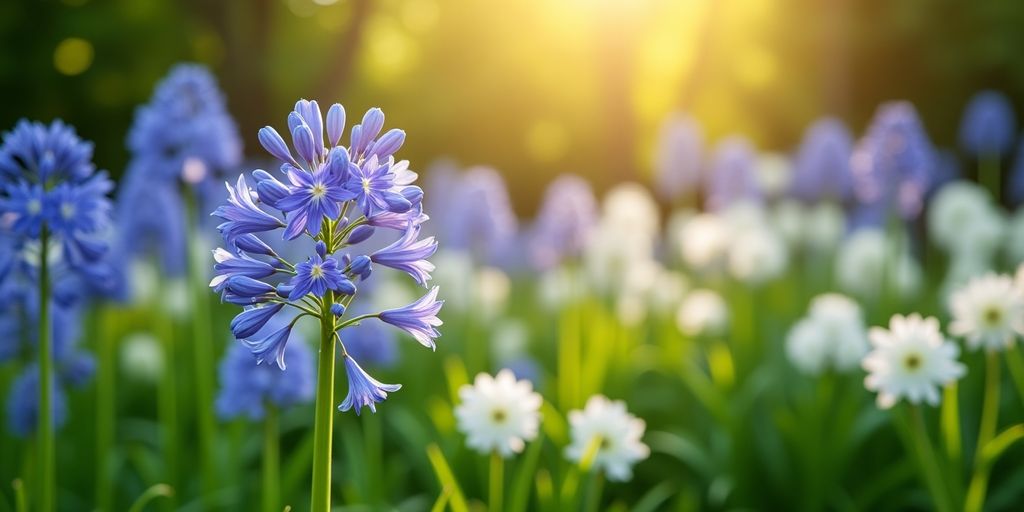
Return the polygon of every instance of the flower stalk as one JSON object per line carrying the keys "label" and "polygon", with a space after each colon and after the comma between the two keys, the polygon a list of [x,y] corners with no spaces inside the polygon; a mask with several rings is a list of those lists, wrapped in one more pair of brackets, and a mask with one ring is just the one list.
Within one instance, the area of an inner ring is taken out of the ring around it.
{"label": "flower stalk", "polygon": [[52,340],[50,333],[49,302],[50,288],[49,263],[48,259],[49,231],[47,225],[43,223],[40,236],[39,295],[39,350],[40,386],[39,419],[37,427],[38,436],[39,478],[38,487],[39,493],[38,510],[42,512],[52,512],[55,508],[56,480],[56,457],[53,410],[52,406],[53,380]]}
{"label": "flower stalk", "polygon": [[329,309],[334,301],[334,292],[328,291],[323,300],[320,318],[321,324],[321,335],[318,359],[317,386],[315,408],[313,469],[311,512],[326,512],[330,510],[331,502],[331,474],[334,401],[335,345],[335,318]]}

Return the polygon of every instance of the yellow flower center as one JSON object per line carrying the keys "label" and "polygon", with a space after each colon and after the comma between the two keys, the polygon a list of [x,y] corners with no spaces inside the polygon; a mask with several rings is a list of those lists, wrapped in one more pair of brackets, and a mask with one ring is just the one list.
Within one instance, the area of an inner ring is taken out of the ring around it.
{"label": "yellow flower center", "polygon": [[67,202],[61,204],[61,213],[64,218],[70,220],[75,214],[75,209],[74,204]]}
{"label": "yellow flower center", "polygon": [[921,367],[922,363],[922,359],[920,355],[916,353],[912,353],[906,355],[903,362],[906,370],[913,372],[917,370]]}
{"label": "yellow flower center", "polygon": [[319,199],[325,196],[327,191],[324,185],[319,183],[314,185],[311,189],[311,194],[314,199]]}
{"label": "yellow flower center", "polygon": [[321,278],[325,275],[321,265],[317,264],[314,264],[311,269],[311,278]]}
{"label": "yellow flower center", "polygon": [[31,199],[27,205],[27,209],[28,213],[32,215],[36,215],[40,213],[42,209],[41,201],[37,199]]}
{"label": "yellow flower center", "polygon": [[370,188],[370,180],[367,178],[363,178],[362,181],[362,185],[364,192],[369,192]]}

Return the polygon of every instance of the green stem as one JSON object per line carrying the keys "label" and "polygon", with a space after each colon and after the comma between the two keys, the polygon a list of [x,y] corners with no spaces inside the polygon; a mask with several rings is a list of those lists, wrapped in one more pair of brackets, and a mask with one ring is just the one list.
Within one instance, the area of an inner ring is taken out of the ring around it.
{"label": "green stem", "polygon": [[1015,344],[1005,352],[1007,365],[1010,371],[1011,376],[1017,391],[1018,398],[1024,405],[1024,355],[1022,355],[1021,349],[1019,344]]}
{"label": "green stem", "polygon": [[941,512],[952,512],[955,508],[950,502],[950,498],[947,493],[947,488],[941,474],[937,456],[930,440],[921,410],[913,405],[910,411],[910,426],[909,439],[912,443],[917,456],[920,469],[924,474],[926,484],[934,502],[935,508]]}
{"label": "green stem", "polygon": [[1000,165],[1000,156],[997,154],[989,154],[980,156],[979,165],[979,182],[993,194],[993,197],[997,204],[1001,202],[1001,198],[1002,181]]}
{"label": "green stem", "polygon": [[596,512],[600,509],[601,499],[603,491],[604,477],[602,472],[592,469],[591,472],[590,481],[588,486],[585,510],[587,512]]}
{"label": "green stem", "polygon": [[16,512],[28,512],[28,507],[23,483],[21,479],[16,479],[12,482],[15,498],[15,508]]}
{"label": "green stem", "polygon": [[326,512],[330,510],[331,500],[331,476],[333,421],[334,411],[335,333],[335,317],[330,311],[334,293],[329,291],[322,302],[321,325],[321,338],[320,342],[315,411],[313,472],[311,504],[311,512]]}
{"label": "green stem", "polygon": [[[179,451],[178,447],[179,429],[177,398],[177,385],[175,367],[176,352],[174,344],[174,326],[166,311],[159,310],[157,314],[156,323],[159,339],[162,346],[164,361],[157,393],[157,405],[161,436],[161,445],[165,469],[164,477],[170,486],[177,488],[178,484],[178,461]],[[174,507],[171,502],[166,502],[164,508],[169,511]]]}
{"label": "green stem", "polygon": [[[202,468],[203,494],[204,498],[212,497],[217,487],[218,473],[215,464],[215,448],[216,426],[214,415],[214,390],[213,379],[215,375],[212,332],[212,324],[209,305],[209,290],[206,286],[203,267],[196,257],[193,244],[194,239],[190,239],[186,247],[189,276],[188,289],[192,292],[193,332],[193,346],[191,350],[194,356],[197,403],[196,403]],[[199,232],[196,228],[196,209],[193,194],[186,194],[188,205],[186,212],[189,228],[188,233],[194,234]]]}
{"label": "green stem", "polygon": [[139,496],[129,509],[129,512],[142,512],[147,504],[154,499],[158,497],[172,497],[174,494],[173,488],[166,484],[156,484],[150,487]]}
{"label": "green stem", "polygon": [[41,229],[40,243],[39,290],[39,329],[38,329],[40,400],[38,428],[39,488],[38,511],[43,512],[53,512],[56,504],[56,454],[53,424],[53,412],[51,403],[53,382],[52,343],[50,332],[49,304],[50,284],[48,255],[49,235],[48,227],[44,223]]}
{"label": "green stem", "polygon": [[999,353],[990,349],[986,354],[986,370],[983,407],[978,436],[978,440],[974,458],[974,468],[964,507],[965,511],[972,512],[980,512],[984,505],[988,480],[991,464],[986,459],[986,448],[990,443],[995,435],[998,421],[1000,385],[1000,366]]}
{"label": "green stem", "polygon": [[489,483],[489,512],[501,512],[503,504],[504,466],[504,461],[500,454],[496,451],[491,453],[490,460]]}
{"label": "green stem", "polygon": [[279,469],[280,465],[279,448],[279,431],[278,410],[273,404],[267,404],[265,408],[262,465],[262,503],[264,512],[280,512],[280,486]]}
{"label": "green stem", "polygon": [[98,365],[101,370],[97,375],[97,386],[96,411],[97,415],[96,448],[96,504],[99,510],[113,510],[114,506],[113,500],[111,452],[115,441],[116,405],[116,360],[114,343],[108,329],[106,310],[99,311],[98,346],[99,344]]}

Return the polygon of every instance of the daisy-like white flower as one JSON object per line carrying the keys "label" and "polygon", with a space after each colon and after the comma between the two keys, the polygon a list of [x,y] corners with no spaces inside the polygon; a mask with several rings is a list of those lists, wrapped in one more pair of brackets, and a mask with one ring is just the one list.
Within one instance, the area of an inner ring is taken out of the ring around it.
{"label": "daisy-like white flower", "polygon": [[990,273],[970,280],[963,288],[952,294],[950,304],[953,320],[950,326],[950,333],[956,336],[964,337],[969,348],[976,350],[983,347],[992,350],[1002,350],[1012,345],[1020,335],[1024,335],[1024,291],[1017,287],[1012,277]]}
{"label": "daisy-like white flower", "polygon": [[566,457],[571,461],[579,462],[586,457],[593,444],[597,442],[597,450],[592,462],[594,469],[604,471],[610,481],[628,481],[632,476],[632,466],[650,455],[649,447],[641,441],[645,428],[645,422],[629,413],[623,401],[612,401],[602,395],[595,395],[588,400],[584,409],[571,411],[568,416],[571,428],[571,443],[565,450]]}
{"label": "daisy-like white flower", "polygon": [[503,369],[494,377],[484,373],[477,374],[473,385],[464,385],[459,391],[461,402],[455,409],[459,430],[466,434],[468,446],[483,454],[495,452],[506,458],[522,451],[526,442],[535,439],[538,432],[540,417],[541,396],[534,392],[531,382],[527,380],[517,380],[511,370]]}
{"label": "daisy-like white flower", "polygon": [[868,348],[866,330],[859,305],[845,296],[837,294],[827,294],[816,297],[813,301],[808,315],[797,322],[789,332],[786,339],[786,352],[792,364],[805,373],[816,376],[829,367],[841,372],[848,371],[856,367]]}
{"label": "daisy-like white flower", "polygon": [[939,386],[947,385],[961,378],[966,372],[965,366],[956,359],[959,353],[957,345],[945,339],[939,329],[939,321],[933,317],[924,318],[917,313],[907,316],[895,315],[891,318],[889,329],[874,327],[869,332],[869,338],[874,348],[862,361],[862,366],[868,373],[865,379],[865,387],[869,390],[878,392],[877,402],[880,408],[890,408],[903,398],[914,404],[925,402],[934,406],[940,403]]}

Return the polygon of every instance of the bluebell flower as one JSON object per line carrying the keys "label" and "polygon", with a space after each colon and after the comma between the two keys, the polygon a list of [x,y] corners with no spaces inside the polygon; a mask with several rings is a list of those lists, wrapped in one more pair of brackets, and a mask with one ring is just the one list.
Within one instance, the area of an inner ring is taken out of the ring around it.
{"label": "bluebell flower", "polygon": [[[40,389],[40,377],[38,367],[30,364],[15,380],[11,386],[7,401],[7,415],[9,432],[18,437],[27,437],[35,432],[38,424]],[[55,431],[59,429],[67,422],[67,411],[66,398],[63,391],[54,379],[50,387],[53,424]]]}
{"label": "bluebell flower", "polygon": [[242,235],[260,233],[270,231],[284,226],[283,222],[278,218],[265,212],[258,207],[253,200],[252,193],[245,181],[244,176],[239,176],[234,187],[226,184],[229,195],[228,204],[219,206],[212,214],[224,220],[218,227],[228,244],[234,244],[234,240]]}
{"label": "bluebell flower", "polygon": [[375,404],[384,401],[390,393],[396,392],[401,388],[401,384],[384,384],[378,381],[365,372],[351,356],[346,354],[343,358],[348,377],[349,389],[345,399],[339,407],[340,411],[344,412],[354,408],[359,415],[362,407],[369,407],[372,412],[376,412]]}
{"label": "bluebell flower", "polygon": [[435,349],[434,339],[441,335],[435,328],[443,323],[437,316],[444,302],[437,300],[439,288],[435,286],[428,293],[409,305],[394,309],[386,310],[379,314],[380,320],[406,331],[411,335],[421,344],[428,348]]}
{"label": "bluebell flower", "polygon": [[704,137],[700,124],[690,116],[675,115],[666,120],[660,131],[655,162],[656,189],[661,196],[671,200],[675,200],[686,194],[692,194],[698,190],[701,182],[701,167],[704,148]]}
{"label": "bluebell flower", "polygon": [[[51,281],[55,285],[67,279],[80,280],[96,287],[90,292],[105,292],[97,278],[104,275],[108,248],[105,238],[110,222],[110,203],[106,196],[113,186],[104,173],[96,171],[91,162],[92,145],[80,140],[72,129],[59,121],[46,125],[21,120],[12,132],[5,133],[0,148],[0,211],[4,211],[4,218],[0,225],[0,233],[6,240],[7,251],[20,252],[40,238],[44,224],[59,248],[46,247],[55,263],[51,272]],[[37,257],[23,260],[31,266],[38,266]]]}
{"label": "bluebell flower", "polygon": [[222,248],[213,250],[215,262],[214,269],[215,275],[208,286],[219,292],[223,290],[229,278],[235,276],[244,276],[256,279],[260,279],[272,276],[278,271],[276,267],[266,262],[251,257],[244,253],[234,254]]}
{"label": "bluebell flower", "polygon": [[337,260],[332,257],[324,257],[319,254],[315,254],[306,261],[296,266],[296,274],[289,283],[294,287],[289,294],[289,300],[296,301],[311,293],[317,297],[323,297],[329,289],[348,294],[355,291],[352,283],[342,272]]}
{"label": "bluebell flower", "polygon": [[739,136],[733,136],[723,140],[718,144],[712,157],[705,184],[705,202],[708,209],[715,211],[722,210],[735,203],[743,201],[761,201],[762,193],[756,176],[755,163],[755,150],[747,140]]}
{"label": "bluebell flower", "polygon": [[862,207],[874,209],[880,212],[876,216],[884,218],[894,214],[906,219],[916,218],[922,210],[927,192],[933,187],[936,180],[936,160],[935,151],[912,105],[907,102],[893,102],[880,105],[865,136],[857,144],[851,161],[856,199]]}
{"label": "bluebell flower", "polygon": [[402,237],[391,244],[377,251],[370,255],[370,260],[374,263],[395,269],[406,273],[413,277],[420,286],[426,286],[426,282],[430,279],[430,273],[436,268],[427,259],[437,251],[437,243],[433,236],[417,240],[420,230],[417,226],[406,230]]}
{"label": "bluebell flower", "polygon": [[842,121],[834,118],[822,118],[808,128],[795,158],[792,182],[792,193],[800,199],[811,202],[826,200],[846,203],[853,199],[853,179],[850,162],[853,150],[853,140],[849,131]]}
{"label": "bluebell flower", "polygon": [[512,207],[505,183],[500,174],[493,169],[485,167],[474,167],[465,172],[456,182],[454,190],[448,191],[449,203],[431,210],[432,217],[436,212],[437,226],[435,232],[448,248],[468,251],[486,264],[498,264],[515,242],[518,231],[518,219]]}
{"label": "bluebell flower", "polygon": [[[258,132],[261,145],[282,164],[280,177],[259,168],[251,173],[256,190],[250,189],[243,174],[229,190],[228,202],[213,213],[225,221],[218,227],[227,247],[215,251],[215,275],[210,285],[225,301],[246,307],[231,323],[232,334],[261,362],[274,360],[283,370],[294,323],[307,316],[333,323],[344,355],[347,331],[374,317],[406,330],[433,345],[440,306],[435,289],[427,301],[388,312],[353,315],[353,311],[366,311],[356,304],[357,287],[371,279],[375,264],[404,271],[422,284],[428,279],[433,266],[425,260],[437,249],[433,238],[417,239],[420,225],[428,219],[423,207],[423,190],[414,184],[418,177],[404,160],[395,161],[394,153],[404,144],[405,132],[395,129],[383,132],[384,116],[378,109],[371,109],[351,131],[349,147],[341,146],[346,117],[344,108],[336,104],[327,109],[326,122],[316,101],[299,100],[287,118],[291,147],[273,127],[265,127]],[[374,381],[359,368],[358,375],[349,374],[357,397],[348,402],[359,408],[378,395],[366,394]],[[373,251],[374,237],[385,230],[399,231],[402,238],[387,247]],[[271,328],[285,311],[300,311],[286,327]],[[282,229],[281,242],[267,243],[265,233]],[[307,255],[310,241],[315,254],[296,264],[299,255]],[[358,354],[358,335],[353,333],[353,348]]]}
{"label": "bluebell flower", "polygon": [[389,163],[380,163],[376,155],[373,155],[361,165],[352,167],[347,187],[355,196],[358,203],[364,214],[368,216],[377,211],[386,211],[396,213],[403,213],[409,211],[412,207],[412,203],[399,192],[392,190],[395,186],[395,176]]}
{"label": "bluebell flower", "polygon": [[304,340],[297,339],[286,347],[286,351],[290,364],[286,371],[266,365],[258,365],[245,347],[239,344],[228,349],[219,367],[220,386],[215,405],[219,418],[226,420],[242,417],[256,422],[263,418],[267,403],[282,408],[309,402],[313,399],[315,382],[313,357]]}
{"label": "bluebell flower", "polygon": [[1008,153],[1012,148],[1016,138],[1016,121],[1013,106],[1004,94],[991,90],[984,90],[974,95],[967,105],[960,125],[959,138],[960,145],[972,155],[976,157],[998,157]]}
{"label": "bluebell flower", "polygon": [[147,163],[138,159],[132,161],[121,182],[116,207],[116,216],[118,224],[118,254],[128,260],[146,255],[156,255],[161,268],[167,276],[182,276],[187,268],[187,253],[185,205],[177,188],[169,186],[155,186],[145,171]]}
{"label": "bluebell flower", "polygon": [[287,226],[284,237],[289,240],[296,238],[306,230],[313,236],[318,235],[324,218],[333,219],[340,215],[340,203],[354,198],[355,194],[345,188],[345,184],[348,173],[349,160],[347,152],[341,147],[332,151],[328,162],[323,169],[311,174],[286,164],[289,169],[287,174],[293,185],[287,196],[275,201],[274,207],[289,214]]}
{"label": "bluebell flower", "polygon": [[1017,205],[1024,203],[1024,138],[1018,144],[1016,155],[1010,175],[1007,193],[1012,204]]}
{"label": "bluebell flower", "polygon": [[550,269],[566,259],[580,256],[597,222],[597,203],[590,185],[584,179],[574,175],[562,175],[555,179],[547,188],[538,214],[531,229],[528,243],[532,262],[539,269]]}
{"label": "bluebell flower", "polygon": [[[212,74],[204,66],[193,64],[178,64],[157,85],[149,103],[138,108],[128,136],[128,146],[134,159],[142,159],[151,165],[137,170],[144,172],[154,185],[161,183],[176,183],[180,178],[189,183],[211,180],[221,172],[234,169],[241,160],[242,146],[236,125],[227,111],[225,101]],[[187,163],[202,164],[202,176],[186,176]]]}

